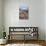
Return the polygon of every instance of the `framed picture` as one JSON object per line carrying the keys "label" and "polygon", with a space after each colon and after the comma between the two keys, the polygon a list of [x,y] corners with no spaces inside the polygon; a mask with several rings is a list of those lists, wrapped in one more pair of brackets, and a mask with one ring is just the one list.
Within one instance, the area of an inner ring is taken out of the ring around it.
{"label": "framed picture", "polygon": [[21,7],[20,5],[19,12],[19,19],[28,19],[29,17],[28,13],[29,11],[28,7],[26,6],[28,5],[22,5]]}

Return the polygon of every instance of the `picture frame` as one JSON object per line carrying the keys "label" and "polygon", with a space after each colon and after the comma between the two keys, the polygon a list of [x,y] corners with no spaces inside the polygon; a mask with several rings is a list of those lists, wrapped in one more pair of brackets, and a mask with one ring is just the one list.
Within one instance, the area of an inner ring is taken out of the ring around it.
{"label": "picture frame", "polygon": [[19,19],[28,19],[29,17],[29,9],[27,5],[21,5],[19,8]]}

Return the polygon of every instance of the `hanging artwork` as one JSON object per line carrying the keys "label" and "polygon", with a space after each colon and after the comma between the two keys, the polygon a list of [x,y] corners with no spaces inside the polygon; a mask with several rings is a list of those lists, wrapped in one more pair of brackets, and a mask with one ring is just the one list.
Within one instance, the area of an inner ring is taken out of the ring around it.
{"label": "hanging artwork", "polygon": [[27,5],[23,4],[19,7],[19,19],[28,19],[29,16],[28,15],[29,10]]}

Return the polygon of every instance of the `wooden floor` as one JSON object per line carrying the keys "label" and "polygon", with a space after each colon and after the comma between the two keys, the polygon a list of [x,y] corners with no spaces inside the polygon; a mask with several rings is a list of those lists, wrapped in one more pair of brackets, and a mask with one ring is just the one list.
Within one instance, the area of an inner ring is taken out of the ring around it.
{"label": "wooden floor", "polygon": [[19,43],[30,44],[38,44],[44,46],[46,46],[46,42],[43,40],[15,40],[17,41],[13,40],[8,42],[9,44],[9,42],[12,43]]}
{"label": "wooden floor", "polygon": [[[14,44],[36,44],[44,46],[46,46],[46,42],[43,40],[8,40],[7,44],[3,45],[0,45],[1,46],[5,46],[9,44],[12,44],[10,45]],[[30,45],[30,46],[31,46],[32,45]]]}

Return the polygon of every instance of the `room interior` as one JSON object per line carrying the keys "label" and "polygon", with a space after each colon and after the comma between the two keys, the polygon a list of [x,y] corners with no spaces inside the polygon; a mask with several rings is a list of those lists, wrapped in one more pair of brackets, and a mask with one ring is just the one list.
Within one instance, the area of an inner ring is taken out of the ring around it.
{"label": "room interior", "polygon": [[[46,46],[46,21],[45,20],[46,20],[46,0],[0,0],[0,46],[12,46],[13,45],[13,46]],[[25,14],[23,15],[23,14]],[[24,15],[26,15],[24,16]],[[22,14],[21,14],[22,13]],[[23,16],[22,15],[23,15]],[[25,17],[26,16],[26,17]]]}

